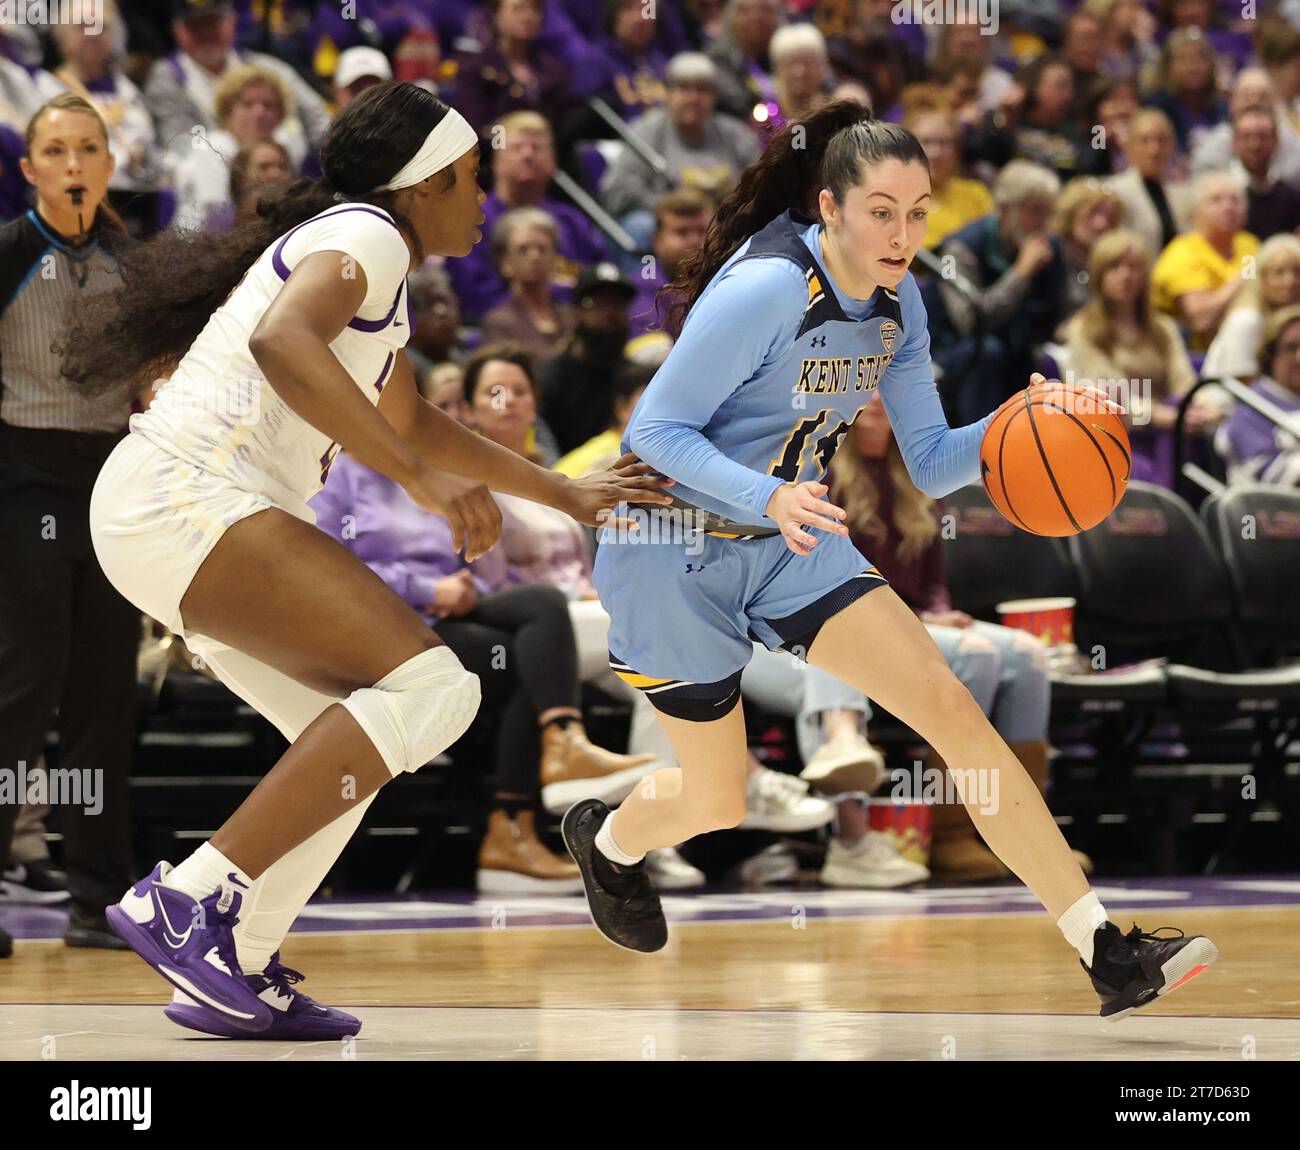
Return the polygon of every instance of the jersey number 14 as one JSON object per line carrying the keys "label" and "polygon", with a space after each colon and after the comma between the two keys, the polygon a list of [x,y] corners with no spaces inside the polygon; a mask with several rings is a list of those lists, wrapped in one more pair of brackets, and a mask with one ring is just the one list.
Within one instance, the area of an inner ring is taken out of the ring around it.
{"label": "jersey number 14", "polygon": [[828,417],[835,415],[835,409],[823,409],[816,414],[802,419],[796,424],[784,444],[779,458],[773,460],[769,474],[787,483],[795,483],[805,464],[804,453],[812,442],[811,459],[818,467],[817,482],[822,482],[844,435],[851,423],[842,419],[833,427],[829,427],[814,441],[813,434],[828,424]]}

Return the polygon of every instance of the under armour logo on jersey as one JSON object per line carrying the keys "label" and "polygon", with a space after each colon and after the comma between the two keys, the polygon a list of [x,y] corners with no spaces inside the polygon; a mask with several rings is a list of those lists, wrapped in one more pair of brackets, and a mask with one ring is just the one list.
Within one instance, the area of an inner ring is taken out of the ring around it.
{"label": "under armour logo on jersey", "polygon": [[811,341],[811,347],[816,348],[823,348],[826,346],[827,338],[825,335],[813,337]]}
{"label": "under armour logo on jersey", "polygon": [[685,573],[691,573],[704,570],[706,566],[705,564],[695,565],[688,563],[686,566]]}

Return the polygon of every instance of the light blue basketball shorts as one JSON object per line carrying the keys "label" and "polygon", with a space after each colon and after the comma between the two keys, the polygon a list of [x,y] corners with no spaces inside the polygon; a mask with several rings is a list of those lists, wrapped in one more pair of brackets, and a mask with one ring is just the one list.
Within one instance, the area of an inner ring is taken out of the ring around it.
{"label": "light blue basketball shorts", "polygon": [[886,580],[846,537],[811,530],[819,542],[809,556],[795,555],[780,534],[748,539],[697,531],[655,540],[602,531],[592,578],[611,620],[609,634],[610,666],[625,682],[644,691],[655,706],[667,713],[704,722],[727,714],[739,698],[739,677],[751,656],[754,641],[804,657],[825,621]]}

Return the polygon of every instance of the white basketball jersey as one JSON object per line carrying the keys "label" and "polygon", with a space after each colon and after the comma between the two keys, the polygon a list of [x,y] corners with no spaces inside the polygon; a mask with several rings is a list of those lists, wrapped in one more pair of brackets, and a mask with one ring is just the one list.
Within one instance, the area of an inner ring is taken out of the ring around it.
{"label": "white basketball jersey", "polygon": [[402,234],[389,214],[371,205],[341,203],[289,231],[261,255],[202,330],[168,382],[161,384],[148,410],[131,418],[130,429],[168,452],[228,481],[243,490],[265,494],[277,505],[309,523],[315,519],[306,501],[320,489],[339,447],[285,404],[268,382],[249,351],[249,338],[298,262],[313,252],[333,251],[361,266],[368,292],[355,317],[330,344],[331,351],[373,404],[391,376],[397,354],[409,339],[411,319],[405,282],[411,255]]}

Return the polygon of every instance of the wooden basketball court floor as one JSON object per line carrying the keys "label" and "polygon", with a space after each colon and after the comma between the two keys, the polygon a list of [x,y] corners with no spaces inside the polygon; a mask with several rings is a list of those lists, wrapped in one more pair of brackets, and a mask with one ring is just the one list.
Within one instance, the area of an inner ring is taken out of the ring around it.
{"label": "wooden basketball court floor", "polygon": [[793,888],[752,893],[716,892],[665,897],[672,936],[667,950],[651,957],[622,952],[595,934],[579,898],[474,898],[464,895],[319,901],[308,907],[283,949],[283,961],[307,974],[306,992],[358,1014],[364,1026],[356,1040],[293,1044],[204,1038],[174,1026],[161,1015],[171,990],[131,953],[70,950],[59,941],[63,916],[47,909],[0,907],[0,923],[18,938],[14,958],[0,962],[0,1060],[617,1059],[1300,1060],[1300,982],[1295,955],[1300,929],[1300,876],[1101,882],[1097,891],[1117,924],[1150,930],[1169,923],[1216,939],[1220,962],[1168,999],[1116,1025],[1100,1022],[1094,994],[1074,955],[1025,889],[1008,885],[895,892],[848,892]]}

